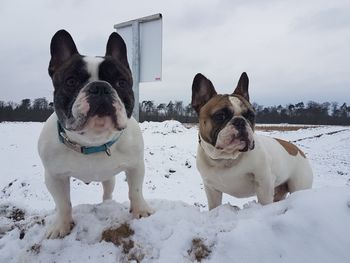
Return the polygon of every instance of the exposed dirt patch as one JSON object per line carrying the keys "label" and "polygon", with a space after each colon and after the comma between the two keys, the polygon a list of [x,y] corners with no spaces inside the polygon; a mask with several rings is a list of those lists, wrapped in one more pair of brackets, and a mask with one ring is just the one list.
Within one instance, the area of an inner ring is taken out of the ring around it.
{"label": "exposed dirt patch", "polygon": [[15,222],[21,221],[25,219],[25,214],[24,210],[21,209],[11,205],[1,205],[0,208],[0,216],[3,216]]}
{"label": "exposed dirt patch", "polygon": [[45,219],[40,216],[34,215],[28,215],[24,210],[17,207],[11,204],[0,205],[0,219],[4,218],[7,223],[0,225],[0,239],[8,232],[12,231],[14,229],[19,229],[19,234],[18,238],[21,240],[26,236],[27,230],[36,225],[45,225]]}
{"label": "exposed dirt patch", "polygon": [[12,211],[10,213],[8,217],[8,218],[13,220],[14,221],[20,221],[25,219],[25,212],[22,210],[18,208],[16,208],[14,207]]}
{"label": "exposed dirt patch", "polygon": [[107,242],[111,242],[117,246],[122,246],[123,251],[126,255],[134,246],[134,242],[129,238],[134,234],[134,230],[130,228],[129,224],[125,223],[115,229],[108,229],[103,231],[101,240],[103,240]]}
{"label": "exposed dirt patch", "polygon": [[[256,124],[255,129],[261,131],[296,131],[302,129],[312,128],[319,127],[319,125],[297,125],[290,124],[282,125],[278,124],[274,125],[274,124],[269,125],[263,124]],[[183,123],[183,126],[186,128],[190,128],[197,127],[198,125],[198,123]]]}
{"label": "exposed dirt patch", "polygon": [[191,248],[187,251],[192,260],[197,260],[195,261],[200,262],[204,259],[208,258],[211,252],[211,249],[206,245],[202,239],[198,238],[194,238],[192,241]]}
{"label": "exposed dirt patch", "polygon": [[332,135],[342,132],[349,130],[347,129],[343,129],[341,130],[334,131],[332,132],[324,133],[312,136],[311,137],[307,137],[299,139],[292,141],[293,143],[305,140],[319,138],[325,135]]}
{"label": "exposed dirt patch", "polygon": [[135,243],[134,242],[131,238],[134,234],[134,230],[132,229],[128,223],[123,224],[117,228],[113,229],[107,229],[103,231],[101,241],[111,242],[117,246],[122,248],[122,251],[124,255],[122,259],[122,261],[135,261],[138,263],[142,261],[145,255],[142,252],[139,247],[135,247]]}
{"label": "exposed dirt patch", "polygon": [[261,131],[269,132],[270,131],[296,131],[301,129],[314,128],[318,126],[312,125],[261,125],[257,124],[255,127],[256,130]]}

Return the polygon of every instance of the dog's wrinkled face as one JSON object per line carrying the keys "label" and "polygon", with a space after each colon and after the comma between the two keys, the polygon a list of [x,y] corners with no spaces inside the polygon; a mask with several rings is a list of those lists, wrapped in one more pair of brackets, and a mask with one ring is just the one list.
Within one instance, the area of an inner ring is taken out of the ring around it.
{"label": "dog's wrinkled face", "polygon": [[132,89],[132,75],[128,64],[126,52],[126,46],[122,38],[116,33],[111,34],[107,43],[107,47],[105,57],[88,57],[80,55],[70,34],[64,30],[60,30],[53,37],[51,43],[51,58],[49,66],[49,75],[51,76],[54,87],[54,108],[60,122],[67,130],[83,134],[87,132],[95,134],[111,133],[126,128],[127,119],[131,116],[134,104],[134,97]]}
{"label": "dog's wrinkled face", "polygon": [[214,87],[210,81],[201,74],[197,74],[194,79],[192,89],[192,105],[199,115],[199,128],[200,136],[203,141],[205,151],[214,159],[227,158],[240,152],[245,152],[254,149],[254,140],[253,135],[255,123],[255,113],[249,101],[248,86],[249,81],[246,73],[243,73],[238,83],[237,87],[232,95],[218,95]]}

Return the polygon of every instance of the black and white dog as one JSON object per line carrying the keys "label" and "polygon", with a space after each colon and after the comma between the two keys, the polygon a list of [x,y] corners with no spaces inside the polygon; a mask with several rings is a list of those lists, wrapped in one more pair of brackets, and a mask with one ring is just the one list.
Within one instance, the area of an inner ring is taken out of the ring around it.
{"label": "black and white dog", "polygon": [[60,30],[53,37],[51,41],[51,59],[49,65],[49,74],[52,79],[54,90],[54,107],[55,111],[46,122],[41,133],[38,144],[39,153],[45,169],[45,183],[55,202],[57,211],[56,222],[47,228],[46,238],[54,238],[63,237],[69,234],[73,225],[72,210],[70,199],[70,177],[75,177],[87,183],[94,181],[102,182],[104,192],[103,200],[111,199],[115,183],[115,175],[121,171],[125,171],[129,188],[130,210],[134,218],[138,218],[150,215],[152,211],[144,200],[142,192],[142,186],[144,175],[144,148],[142,135],[137,122],[131,115],[134,105],[134,97],[132,89],[132,76],[127,59],[126,45],[121,37],[116,33],[112,33],[107,41],[106,53],[104,57],[89,57],[80,55],[72,38],[66,30]]}

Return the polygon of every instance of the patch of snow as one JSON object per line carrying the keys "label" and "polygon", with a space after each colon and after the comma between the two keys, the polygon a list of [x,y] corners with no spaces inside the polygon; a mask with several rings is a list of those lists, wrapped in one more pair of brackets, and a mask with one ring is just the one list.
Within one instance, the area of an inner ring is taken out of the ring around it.
{"label": "patch of snow", "polygon": [[[350,192],[347,187],[316,189],[294,193],[286,200],[263,207],[254,203],[243,209],[239,210],[229,205],[224,205],[209,212],[202,212],[197,208],[179,201],[151,200],[150,204],[156,211],[154,215],[139,220],[131,219],[127,203],[121,204],[111,201],[93,205],[79,205],[73,208],[73,217],[76,224],[71,234],[63,239],[53,240],[44,240],[45,226],[40,224],[31,224],[35,215],[27,215],[25,220],[18,222],[19,228],[15,227],[0,240],[0,251],[4,262],[66,262],[122,262],[131,255],[138,255],[146,262],[192,262],[188,252],[193,239],[201,239],[211,250],[207,262],[331,262],[347,262],[350,258],[349,244],[350,228]],[[135,233],[129,237],[134,242],[130,251],[126,255],[122,248],[101,240],[101,234],[104,230],[115,228],[127,222]],[[50,224],[53,219],[52,214],[43,219]],[[21,229],[24,229],[24,237],[19,239]]]}
{"label": "patch of snow", "polygon": [[166,135],[170,133],[181,133],[186,131],[186,128],[179,122],[175,120],[168,120],[159,123],[155,122],[144,122],[140,124],[140,125],[142,132],[143,132]]}

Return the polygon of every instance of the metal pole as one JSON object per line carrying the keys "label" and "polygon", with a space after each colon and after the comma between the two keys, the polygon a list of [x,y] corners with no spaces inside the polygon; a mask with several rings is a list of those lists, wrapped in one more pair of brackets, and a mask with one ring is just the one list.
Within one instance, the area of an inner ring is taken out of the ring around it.
{"label": "metal pole", "polygon": [[139,37],[140,39],[139,26],[139,21],[133,21],[132,26],[132,43],[133,41],[132,48],[132,61],[133,83],[133,89],[135,101],[135,103],[133,111],[133,115],[136,120],[139,121],[139,91],[140,69],[140,44]]}

